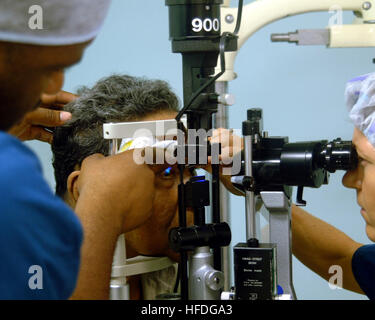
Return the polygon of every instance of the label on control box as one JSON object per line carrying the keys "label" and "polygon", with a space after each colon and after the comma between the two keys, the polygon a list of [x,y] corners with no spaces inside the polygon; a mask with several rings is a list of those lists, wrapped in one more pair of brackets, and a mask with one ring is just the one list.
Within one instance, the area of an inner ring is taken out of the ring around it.
{"label": "label on control box", "polygon": [[236,299],[243,300],[267,300],[274,299],[277,293],[276,260],[276,244],[261,244],[257,247],[250,247],[245,243],[239,243],[234,248],[234,263],[235,285]]}

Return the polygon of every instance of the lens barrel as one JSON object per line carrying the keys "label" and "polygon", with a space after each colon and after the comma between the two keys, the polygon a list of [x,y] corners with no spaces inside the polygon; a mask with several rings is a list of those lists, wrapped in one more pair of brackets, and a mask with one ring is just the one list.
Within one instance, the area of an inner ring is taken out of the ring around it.
{"label": "lens barrel", "polygon": [[[259,143],[253,146],[253,175],[255,192],[263,191],[284,185],[289,186],[300,186],[317,188],[324,184],[328,184],[329,173],[333,173],[337,170],[351,170],[357,167],[358,161],[358,156],[354,146],[351,141],[343,141],[339,138],[329,142],[326,140],[289,143],[286,137],[270,137],[266,138],[261,138]],[[244,175],[244,166],[241,171],[240,175]],[[245,190],[245,186],[241,189]]]}
{"label": "lens barrel", "polygon": [[280,157],[280,171],[286,184],[296,186],[318,187],[327,182],[328,172],[333,173],[337,170],[352,170],[357,166],[358,158],[355,148],[351,141],[343,141],[339,138],[329,142],[326,140],[306,142],[290,143],[285,145]]}
{"label": "lens barrel", "polygon": [[322,150],[320,155],[321,161],[321,166],[328,171],[332,173],[338,170],[352,170],[356,168],[358,164],[358,156],[355,148],[351,141],[343,141],[339,138],[338,138],[326,144],[326,145]]}

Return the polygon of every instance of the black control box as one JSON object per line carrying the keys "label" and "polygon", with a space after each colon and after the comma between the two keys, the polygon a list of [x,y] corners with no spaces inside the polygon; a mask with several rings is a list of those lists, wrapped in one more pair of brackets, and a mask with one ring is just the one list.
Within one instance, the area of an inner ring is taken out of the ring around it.
{"label": "black control box", "polygon": [[274,244],[261,243],[256,247],[251,247],[245,243],[238,243],[234,248],[234,265],[235,287],[235,297],[239,300],[273,300],[277,294],[277,279],[276,256],[276,245]]}

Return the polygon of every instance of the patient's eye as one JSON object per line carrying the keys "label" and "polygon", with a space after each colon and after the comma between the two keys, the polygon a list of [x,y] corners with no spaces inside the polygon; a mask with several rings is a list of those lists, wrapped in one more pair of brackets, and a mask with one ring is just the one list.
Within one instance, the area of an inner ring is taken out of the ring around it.
{"label": "patient's eye", "polygon": [[[179,174],[180,174],[179,170],[175,167],[173,167],[171,166],[162,171],[158,174],[159,178],[163,179],[164,180],[175,180],[180,181],[180,179]],[[195,170],[191,170],[187,168],[186,168],[184,172],[184,178],[187,179],[191,177],[192,176],[196,175],[196,174]]]}
{"label": "patient's eye", "polygon": [[168,167],[168,168],[164,170],[164,174],[165,176],[169,176],[171,174],[172,168],[173,167]]}
{"label": "patient's eye", "polygon": [[167,179],[170,178],[174,177],[174,171],[172,167],[169,167],[162,172],[162,177]]}

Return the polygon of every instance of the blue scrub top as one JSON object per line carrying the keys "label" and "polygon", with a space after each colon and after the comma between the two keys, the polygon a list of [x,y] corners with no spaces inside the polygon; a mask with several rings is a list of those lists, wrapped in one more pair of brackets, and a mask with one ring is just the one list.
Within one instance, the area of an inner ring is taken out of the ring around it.
{"label": "blue scrub top", "polygon": [[365,245],[357,249],[353,256],[352,261],[352,270],[356,280],[361,288],[370,300],[375,300],[375,243],[370,245]]}
{"label": "blue scrub top", "polygon": [[46,182],[43,178],[40,163],[33,152],[17,139],[4,132],[0,132],[0,299],[68,299],[75,288],[78,274],[80,257],[80,248],[83,236],[82,228],[77,216],[63,201],[55,196]]}

